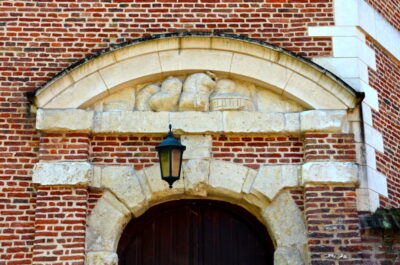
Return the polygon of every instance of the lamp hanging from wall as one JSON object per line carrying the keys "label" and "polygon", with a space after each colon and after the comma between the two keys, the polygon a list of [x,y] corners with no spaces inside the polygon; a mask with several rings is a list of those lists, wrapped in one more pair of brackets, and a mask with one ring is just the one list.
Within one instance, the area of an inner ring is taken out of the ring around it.
{"label": "lamp hanging from wall", "polygon": [[171,123],[169,126],[169,131],[167,135],[164,139],[156,148],[159,158],[161,174],[161,178],[168,183],[170,188],[172,188],[173,183],[178,180],[179,180],[180,176],[182,161],[182,156],[187,146],[182,145],[179,140],[175,138],[171,130],[172,128]]}

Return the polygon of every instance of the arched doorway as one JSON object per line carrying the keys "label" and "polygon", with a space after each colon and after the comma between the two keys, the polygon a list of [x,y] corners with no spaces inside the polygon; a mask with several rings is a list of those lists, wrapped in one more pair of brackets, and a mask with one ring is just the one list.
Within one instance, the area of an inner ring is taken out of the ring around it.
{"label": "arched doorway", "polygon": [[128,265],[161,265],[165,264],[184,265],[243,265],[247,264],[256,265],[273,264],[274,246],[264,226],[252,215],[241,207],[226,202],[205,200],[179,200],[161,204],[153,207],[140,217],[131,221],[125,229],[121,237],[118,248],[119,264]]}

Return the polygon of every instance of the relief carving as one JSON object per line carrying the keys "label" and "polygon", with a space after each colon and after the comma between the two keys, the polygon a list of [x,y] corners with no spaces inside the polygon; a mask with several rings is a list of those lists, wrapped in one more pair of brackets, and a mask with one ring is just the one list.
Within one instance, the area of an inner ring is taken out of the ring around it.
{"label": "relief carving", "polygon": [[154,111],[172,111],[176,110],[176,109],[182,89],[182,81],[178,78],[174,77],[170,77],[163,81],[161,86],[161,90],[153,95],[151,97],[149,101],[150,108]]}
{"label": "relief carving", "polygon": [[253,83],[237,79],[227,78],[223,76],[219,77],[210,72],[205,73],[197,73],[176,77],[172,76],[162,80],[157,80],[153,84],[140,85],[136,88],[125,89],[111,95],[93,104],[92,108],[101,111],[112,111],[116,110],[129,111],[135,110],[140,111],[166,111],[170,112],[177,111],[247,111],[270,112],[281,112],[285,113],[298,112],[306,110],[304,106],[293,100],[277,94],[268,89],[260,87]]}
{"label": "relief carving", "polygon": [[251,98],[239,92],[239,90],[234,81],[229,79],[222,79],[217,81],[215,92],[211,96],[210,100],[211,104],[211,110],[253,110],[253,104]]}
{"label": "relief carving", "polygon": [[150,84],[141,89],[138,93],[136,99],[136,109],[140,111],[150,111],[151,109],[149,105],[149,101],[152,96],[153,95],[159,91],[160,91],[160,87],[158,85],[154,84]]}
{"label": "relief carving", "polygon": [[185,81],[183,87],[183,91],[179,103],[179,111],[209,111],[209,97],[214,89],[216,83],[210,76],[204,73],[197,73],[189,76]]}

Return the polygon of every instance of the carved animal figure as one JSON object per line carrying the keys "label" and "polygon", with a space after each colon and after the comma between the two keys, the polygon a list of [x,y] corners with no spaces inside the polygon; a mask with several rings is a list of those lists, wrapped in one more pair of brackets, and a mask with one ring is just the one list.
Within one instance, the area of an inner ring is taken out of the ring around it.
{"label": "carved animal figure", "polygon": [[174,77],[170,77],[163,81],[161,86],[161,90],[150,97],[149,104],[151,109],[155,111],[172,111],[176,110],[178,102],[182,89],[182,81],[178,78]]}
{"label": "carved animal figure", "polygon": [[149,100],[153,94],[158,93],[156,92],[160,91],[160,87],[159,86],[154,84],[150,84],[141,89],[138,93],[136,99],[136,109],[140,111],[150,111],[151,109],[149,105]]}
{"label": "carved animal figure", "polygon": [[213,90],[216,84],[214,80],[208,75],[204,73],[196,73],[187,77],[185,81],[183,87],[183,91],[179,103],[179,111],[209,111],[209,97]]}

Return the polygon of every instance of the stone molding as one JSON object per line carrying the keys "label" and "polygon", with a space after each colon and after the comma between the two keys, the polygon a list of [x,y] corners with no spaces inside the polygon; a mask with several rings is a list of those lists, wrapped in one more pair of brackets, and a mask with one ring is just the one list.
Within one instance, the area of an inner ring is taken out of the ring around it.
{"label": "stone molding", "polygon": [[87,162],[40,162],[35,165],[33,171],[32,180],[33,184],[38,185],[44,186],[67,185],[89,185],[92,173],[92,165]]}
{"label": "stone molding", "polygon": [[325,70],[303,59],[275,47],[221,36],[205,36],[179,37],[175,36],[167,38],[142,42],[111,51],[65,72],[37,91],[34,100],[37,107],[42,108],[83,108],[88,106],[99,99],[111,94],[120,89],[152,81],[154,79],[196,71],[212,71],[225,74],[234,77],[240,77],[255,83],[263,87],[267,87],[281,95],[289,97],[303,103],[313,109],[343,109],[354,108],[359,101],[359,95],[338,79]]}
{"label": "stone molding", "polygon": [[156,112],[124,111],[94,112],[90,110],[69,109],[59,110],[38,109],[36,127],[39,131],[48,132],[86,131],[94,133],[165,133],[168,124],[172,123],[174,132],[183,133],[293,133],[313,132],[315,131],[322,132],[329,132],[348,133],[349,129],[346,110],[312,110],[294,113],[268,113],[244,111],[233,112],[229,111],[195,112],[191,111],[179,112]]}

